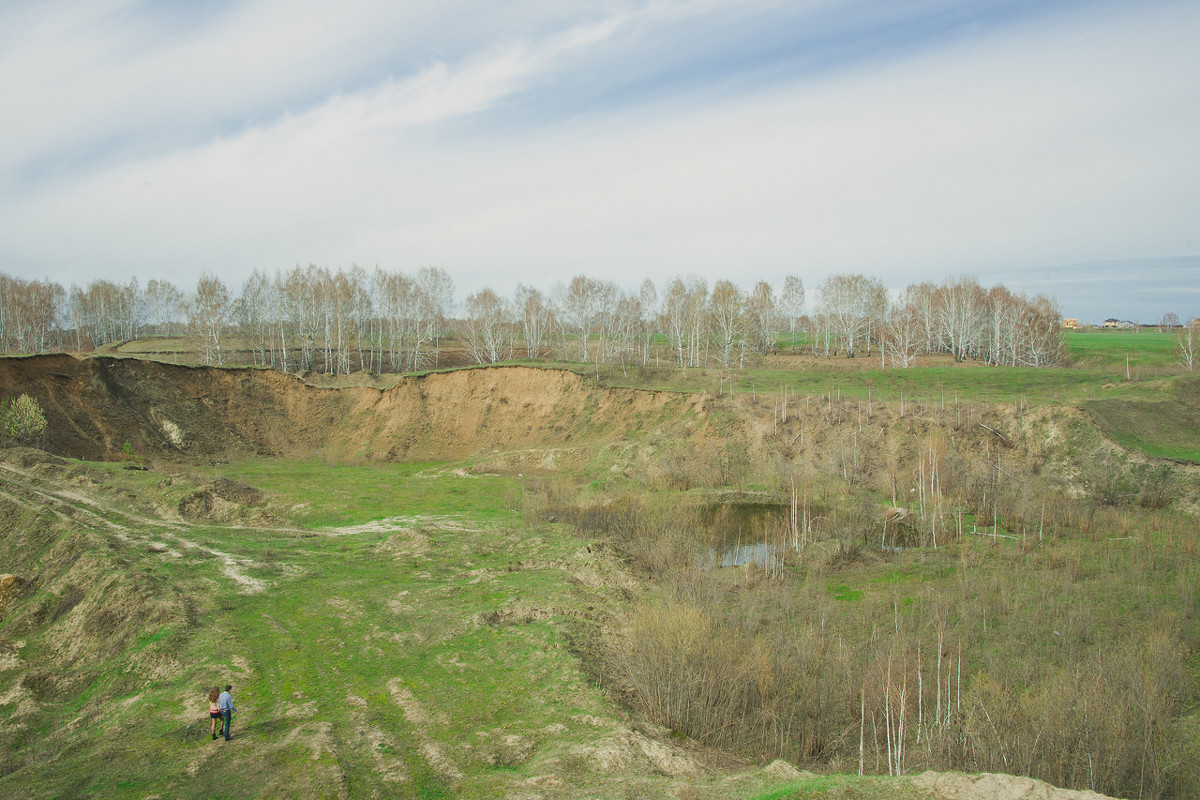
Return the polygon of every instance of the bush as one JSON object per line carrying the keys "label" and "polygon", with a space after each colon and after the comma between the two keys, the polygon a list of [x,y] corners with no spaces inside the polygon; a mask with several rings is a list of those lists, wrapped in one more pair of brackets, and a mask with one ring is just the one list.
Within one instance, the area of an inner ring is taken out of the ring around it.
{"label": "bush", "polygon": [[27,444],[41,438],[47,427],[46,418],[38,402],[27,394],[22,394],[15,400],[5,404],[0,413],[3,435],[8,438]]}

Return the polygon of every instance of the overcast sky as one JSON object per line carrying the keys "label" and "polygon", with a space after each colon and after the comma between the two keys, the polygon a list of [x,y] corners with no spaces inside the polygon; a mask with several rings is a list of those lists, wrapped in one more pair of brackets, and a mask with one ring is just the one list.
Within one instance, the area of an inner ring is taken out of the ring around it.
{"label": "overcast sky", "polygon": [[[1068,316],[1152,319],[1167,311],[1200,316],[1200,2],[1025,0],[570,0],[483,2],[250,0],[14,2],[0,4],[0,272],[63,283],[160,278],[190,290],[201,271],[213,271],[236,291],[252,269],[360,265],[408,272],[433,264],[449,271],[461,297],[487,284],[506,294],[520,281],[545,289],[580,272],[627,286],[686,273],[750,285],[797,273],[811,290],[832,272],[865,271],[894,288],[960,273],[1057,296]],[[1143,291],[1136,299],[1119,288],[1118,278]]]}

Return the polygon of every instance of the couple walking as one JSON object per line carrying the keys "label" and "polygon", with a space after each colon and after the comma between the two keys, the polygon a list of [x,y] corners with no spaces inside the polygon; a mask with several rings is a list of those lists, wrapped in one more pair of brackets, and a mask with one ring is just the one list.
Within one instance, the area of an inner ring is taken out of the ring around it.
{"label": "couple walking", "polygon": [[222,722],[221,731],[226,741],[230,740],[230,729],[232,714],[236,710],[230,692],[232,686],[227,684],[222,692],[218,686],[213,686],[208,692],[210,718],[212,722],[212,740],[216,740],[218,736],[218,720]]}

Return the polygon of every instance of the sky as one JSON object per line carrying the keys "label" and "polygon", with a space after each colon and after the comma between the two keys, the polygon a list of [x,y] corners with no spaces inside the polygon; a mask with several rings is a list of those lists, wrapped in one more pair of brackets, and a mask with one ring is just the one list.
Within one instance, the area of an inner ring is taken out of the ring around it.
{"label": "sky", "polygon": [[62,283],[166,279],[187,290],[207,271],[237,290],[250,272],[308,265],[410,272],[437,265],[454,277],[459,299],[487,285],[507,295],[521,282],[546,290],[580,272],[633,289],[646,277],[660,284],[679,274],[780,286],[786,274],[799,275],[811,291],[831,274],[862,271],[892,288],[962,274],[1056,297],[1068,317],[1155,320],[1168,311],[1200,317],[1200,2],[1062,0],[509,0],[505,3],[396,0],[10,1],[0,12],[0,272]]}

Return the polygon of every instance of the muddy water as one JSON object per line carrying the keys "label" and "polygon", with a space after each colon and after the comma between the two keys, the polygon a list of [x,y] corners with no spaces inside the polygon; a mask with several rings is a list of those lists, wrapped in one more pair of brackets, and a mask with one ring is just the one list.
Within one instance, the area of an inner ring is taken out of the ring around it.
{"label": "muddy water", "polygon": [[717,505],[710,508],[703,518],[703,525],[707,528],[700,540],[711,542],[709,547],[700,551],[697,560],[703,569],[752,565],[768,569],[777,566],[785,548],[788,528],[788,510],[786,505],[771,503],[737,503]]}

